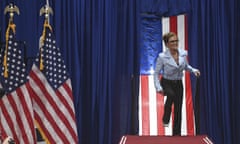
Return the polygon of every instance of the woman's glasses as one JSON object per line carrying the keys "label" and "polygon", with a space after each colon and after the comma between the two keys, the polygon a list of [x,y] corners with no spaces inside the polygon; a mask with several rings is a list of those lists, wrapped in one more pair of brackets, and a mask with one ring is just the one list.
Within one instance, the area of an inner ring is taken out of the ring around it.
{"label": "woman's glasses", "polygon": [[178,43],[180,41],[178,40],[172,40],[168,42],[171,43],[176,43],[174,42]]}

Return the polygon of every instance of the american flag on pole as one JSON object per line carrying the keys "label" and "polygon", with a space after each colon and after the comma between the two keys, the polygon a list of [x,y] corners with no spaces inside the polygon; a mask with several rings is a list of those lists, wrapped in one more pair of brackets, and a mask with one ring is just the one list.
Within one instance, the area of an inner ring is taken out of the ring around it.
{"label": "american flag on pole", "polygon": [[[156,90],[154,86],[153,78],[153,74],[141,74],[140,77],[139,101],[139,135],[172,135],[172,120],[170,120],[169,127],[163,127],[162,120],[164,109],[164,103],[166,98],[156,93]],[[182,111],[182,124],[181,135],[194,135],[195,133],[194,115],[193,108],[192,95],[190,77],[190,73],[186,72],[183,79],[184,89],[184,95]],[[177,15],[179,16],[166,17],[162,18],[162,34],[166,33],[171,31],[176,33],[179,38],[179,47],[188,50],[187,19],[185,15]],[[163,44],[163,50],[165,49]],[[172,114],[172,118],[174,117]]]}
{"label": "american flag on pole", "polygon": [[42,38],[42,45],[40,48],[39,56],[36,60],[32,67],[29,75],[29,79],[31,88],[31,94],[33,102],[34,115],[36,124],[40,131],[43,137],[47,143],[66,144],[77,144],[78,142],[77,128],[76,127],[75,112],[73,103],[73,99],[71,81],[67,72],[66,67],[61,56],[60,49],[56,45],[56,41],[51,29],[50,25],[45,23]]}
{"label": "american flag on pole", "polygon": [[15,26],[12,22],[7,28],[6,37],[6,47],[4,55],[1,51],[1,64],[3,63],[1,70],[1,87],[5,90],[6,94],[0,99],[0,126],[1,130],[2,140],[9,136],[13,137],[17,144],[28,144],[32,143],[32,144],[36,143],[35,128],[34,129],[33,112],[31,99],[27,87],[29,87],[29,84],[27,80],[27,76],[25,64],[24,65],[22,50],[19,43],[15,39]]}

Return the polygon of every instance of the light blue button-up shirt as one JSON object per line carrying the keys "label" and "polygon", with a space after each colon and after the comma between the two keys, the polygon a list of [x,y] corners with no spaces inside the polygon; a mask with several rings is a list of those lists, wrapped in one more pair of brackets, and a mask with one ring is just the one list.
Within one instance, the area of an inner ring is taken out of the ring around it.
{"label": "light blue button-up shirt", "polygon": [[179,64],[176,63],[169,50],[167,49],[166,51],[159,54],[156,63],[156,65],[154,73],[154,81],[155,87],[157,91],[162,91],[162,87],[159,80],[159,74],[162,74],[162,77],[169,80],[181,80],[183,76],[183,71],[186,70],[192,72],[194,72],[199,71],[188,64],[187,57],[187,51],[180,49],[178,49],[179,53]]}

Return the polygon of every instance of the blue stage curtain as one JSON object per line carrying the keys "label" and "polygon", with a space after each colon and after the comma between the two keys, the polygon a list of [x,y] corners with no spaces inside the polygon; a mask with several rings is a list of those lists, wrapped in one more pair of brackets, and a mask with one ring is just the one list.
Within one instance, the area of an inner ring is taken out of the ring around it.
{"label": "blue stage curtain", "polygon": [[122,135],[131,134],[137,134],[137,100],[137,87],[133,85],[138,83],[138,77],[139,69],[138,22],[138,5],[137,0],[126,0],[122,1],[116,0],[84,0],[80,1],[76,0],[74,1],[53,1],[54,10],[56,14],[53,23],[58,41],[64,52],[67,64],[72,76],[76,111],[77,117],[79,137],[80,143],[87,144],[109,144],[118,143]]}
{"label": "blue stage curtain", "polygon": [[201,133],[207,134],[218,144],[236,144],[240,143],[240,139],[239,135],[240,131],[240,125],[239,121],[240,117],[239,113],[240,109],[240,91],[239,87],[240,83],[239,75],[240,71],[240,59],[239,55],[240,33],[239,34],[240,16],[239,12],[240,6],[238,0],[234,0],[230,1],[226,0],[192,0],[192,10],[189,14],[188,25],[189,23],[189,55],[191,63],[196,66],[201,70],[200,85],[200,113],[201,121],[200,119]]}
{"label": "blue stage curtain", "polygon": [[164,16],[171,16],[185,13],[190,11],[191,9],[190,0],[141,0],[140,11],[142,13],[146,14],[157,15],[161,17]]}

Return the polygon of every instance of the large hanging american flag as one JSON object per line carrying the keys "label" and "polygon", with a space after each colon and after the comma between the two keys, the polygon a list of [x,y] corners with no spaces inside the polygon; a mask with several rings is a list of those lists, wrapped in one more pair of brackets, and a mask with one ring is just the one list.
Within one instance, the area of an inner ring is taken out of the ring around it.
{"label": "large hanging american flag", "polygon": [[12,22],[7,28],[6,37],[6,46],[5,53],[1,52],[1,62],[3,65],[1,68],[1,87],[5,90],[6,94],[0,99],[0,126],[1,130],[2,140],[9,136],[13,137],[16,143],[21,144],[32,143],[32,144],[36,143],[36,139],[33,118],[33,112],[31,99],[27,88],[29,85],[27,78],[26,68],[23,59],[22,48],[21,50],[20,45],[15,39],[15,26]]}
{"label": "large hanging american flag", "polygon": [[45,23],[42,37],[43,39],[42,44],[43,44],[40,48],[39,56],[36,61],[33,65],[29,75],[29,79],[31,87],[31,94],[33,101],[33,105],[35,121],[43,137],[47,143],[54,143],[58,144],[67,143],[76,144],[78,143],[78,139],[73,101],[72,89],[71,85],[71,81],[67,72],[66,67],[61,56],[60,49],[56,45],[56,41],[51,29],[50,25]]}
{"label": "large hanging american flag", "polygon": [[[169,127],[163,127],[162,120],[163,111],[164,107],[165,97],[164,97],[157,93],[155,87],[154,88],[153,75],[150,73],[145,73],[145,70],[150,70],[154,68],[148,68],[144,67],[144,69],[140,76],[139,102],[139,135],[172,135],[172,120],[170,120]],[[190,77],[190,73],[186,72],[183,79],[184,87],[184,95],[182,113],[182,124],[181,135],[194,135],[195,133],[194,114],[193,110],[192,95]],[[179,39],[179,47],[188,50],[187,35],[187,21],[185,15],[180,15],[178,16],[166,17],[161,19],[162,27],[162,31],[161,35],[170,31],[174,32],[178,35]],[[163,44],[160,51],[165,49]],[[157,55],[159,51],[153,51]],[[151,36],[151,33],[153,30],[149,32]],[[174,117],[172,114],[172,118]],[[157,43],[159,42],[154,41]],[[154,46],[153,44],[150,45]]]}

